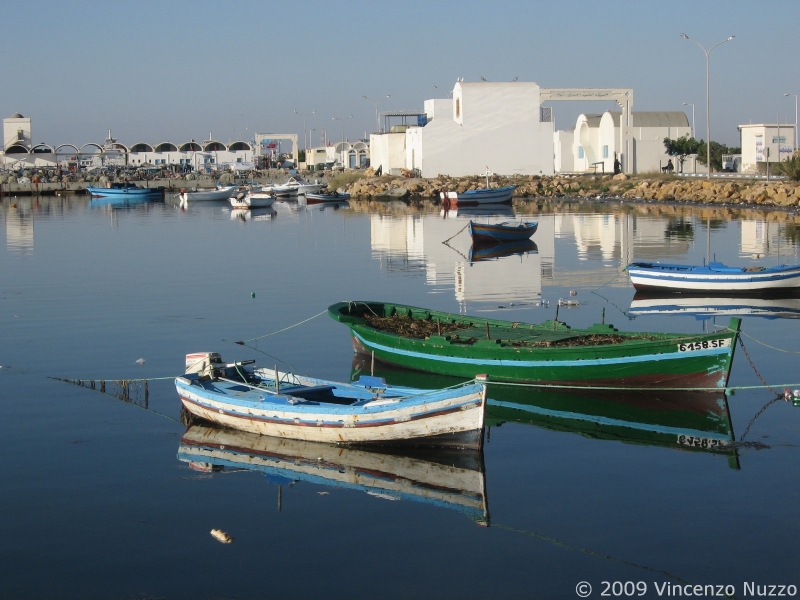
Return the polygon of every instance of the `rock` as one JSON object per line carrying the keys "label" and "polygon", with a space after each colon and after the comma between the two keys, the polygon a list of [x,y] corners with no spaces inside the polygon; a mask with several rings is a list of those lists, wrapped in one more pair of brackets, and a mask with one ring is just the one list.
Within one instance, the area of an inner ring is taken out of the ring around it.
{"label": "rock", "polygon": [[614,175],[612,179],[616,181],[623,181],[628,179],[627,175],[623,173],[619,173],[619,174]]}

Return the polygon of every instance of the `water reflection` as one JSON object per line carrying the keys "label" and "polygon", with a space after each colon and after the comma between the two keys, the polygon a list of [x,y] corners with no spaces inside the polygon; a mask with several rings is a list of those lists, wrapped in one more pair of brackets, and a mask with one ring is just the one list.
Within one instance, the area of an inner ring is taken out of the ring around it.
{"label": "water reflection", "polygon": [[538,247],[532,240],[519,240],[490,245],[482,245],[477,247],[473,244],[470,248],[468,258],[469,263],[493,260],[515,255],[521,255],[538,252]]}
{"label": "water reflection", "polygon": [[458,511],[466,515],[480,525],[489,526],[489,516],[482,451],[456,450],[404,449],[398,453],[386,448],[376,450],[347,447],[264,436],[206,425],[192,425],[183,433],[177,458],[198,471],[211,473],[226,470],[243,469],[262,472],[274,483],[291,484],[300,481],[332,487],[359,490],[380,498],[415,501]]}
{"label": "water reflection", "polygon": [[800,318],[800,293],[779,297],[767,297],[761,296],[711,297],[671,294],[662,295],[637,292],[632,299],[629,314],[633,316],[655,315],[659,314],[691,316],[703,320],[718,316],[758,317],[775,318]]}
{"label": "water reflection", "polygon": [[[495,384],[489,383],[486,426],[499,426],[506,422],[524,423],[551,430],[574,433],[594,439],[619,441],[627,443],[723,454],[728,456],[730,468],[739,468],[735,439],[726,395],[720,392],[627,390],[603,391],[545,388]],[[373,373],[392,384],[431,389],[453,385],[459,379],[400,369],[372,360],[367,356],[355,354],[350,378],[356,379],[363,374]]]}
{"label": "water reflection", "polygon": [[243,209],[231,209],[230,215],[232,220],[249,221],[270,221],[277,216],[277,211],[269,206],[265,208]]}

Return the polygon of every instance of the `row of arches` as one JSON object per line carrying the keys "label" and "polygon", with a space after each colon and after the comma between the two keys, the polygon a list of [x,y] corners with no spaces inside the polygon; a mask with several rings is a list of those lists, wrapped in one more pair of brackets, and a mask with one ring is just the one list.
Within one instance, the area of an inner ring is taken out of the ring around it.
{"label": "row of arches", "polygon": [[[136,143],[129,148],[119,143],[113,144],[113,149],[119,151],[127,153],[146,152],[152,152],[235,151],[252,151],[252,147],[246,142],[240,141],[234,142],[227,146],[220,141],[205,141],[202,145],[193,141],[178,145],[169,142],[165,142],[154,146],[146,143]],[[29,150],[26,146],[19,144],[14,144],[5,150],[5,154],[23,154],[62,153],[62,149],[72,149],[75,154],[98,153],[109,150],[96,143],[87,143],[80,147],[70,144],[63,144],[55,147],[42,143],[34,146]]]}

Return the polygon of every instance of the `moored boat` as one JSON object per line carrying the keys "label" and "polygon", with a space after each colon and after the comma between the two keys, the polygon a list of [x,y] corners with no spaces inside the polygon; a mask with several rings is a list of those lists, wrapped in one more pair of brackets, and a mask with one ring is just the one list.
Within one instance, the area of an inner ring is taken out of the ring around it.
{"label": "moored boat", "polygon": [[481,188],[464,192],[444,191],[440,192],[440,196],[443,208],[448,209],[463,206],[473,206],[487,204],[496,204],[511,203],[516,185],[510,185],[497,188]]}
{"label": "moored boat", "polygon": [[289,180],[277,188],[283,190],[290,191],[295,188],[298,195],[304,195],[308,193],[317,193],[326,185],[318,181],[314,183],[308,181],[301,177],[296,175],[289,178]]}
{"label": "moored boat", "polygon": [[164,187],[150,188],[144,188],[132,183],[126,182],[124,183],[113,183],[108,187],[103,188],[90,186],[86,188],[93,198],[107,198],[111,199],[118,198],[128,198],[137,197],[141,198],[150,197],[158,197],[163,198],[164,194]]}
{"label": "moored boat", "polygon": [[252,372],[244,368],[253,361],[224,364],[217,353],[197,353],[186,355],[186,375],[176,378],[175,384],[185,409],[195,416],[227,427],[264,435],[326,443],[440,446],[477,448],[481,446],[485,399],[485,384],[473,382],[442,390],[419,390],[387,387],[383,381],[368,378],[356,384],[341,383],[263,369]]}
{"label": "moored boat", "polygon": [[230,197],[229,201],[233,209],[235,209],[269,208],[275,203],[275,197],[272,193],[256,192],[250,192],[242,193],[240,192],[234,196]]}
{"label": "moored boat", "polygon": [[488,244],[496,244],[500,243],[527,240],[534,234],[538,227],[538,222],[518,222],[514,223],[510,222],[494,223],[480,223],[470,220],[468,224],[468,231],[473,241],[473,245]]}
{"label": "moored boat", "polygon": [[355,351],[373,355],[380,361],[406,368],[471,379],[479,373],[488,375],[490,381],[516,382],[581,387],[721,388],[726,387],[741,320],[733,318],[727,328],[707,334],[691,334],[620,332],[611,325],[599,324],[583,330],[573,329],[558,320],[534,324],[504,321],[431,310],[394,303],[351,301],[330,305],[329,316],[349,327]]}
{"label": "moored boat", "polygon": [[412,449],[402,452],[383,453],[376,449],[343,447],[315,442],[285,439],[205,425],[190,425],[182,437],[177,457],[193,469],[209,473],[238,469],[262,472],[272,481],[293,483],[299,481],[335,488],[362,491],[375,496],[392,500],[408,500],[451,509],[465,514],[481,525],[489,525],[488,504],[486,494],[482,450]]}
{"label": "moored boat", "polygon": [[800,264],[792,265],[780,265],[773,267],[730,267],[718,262],[711,262],[702,266],[693,265],[665,264],[654,262],[636,262],[628,265],[627,269],[634,288],[638,291],[655,291],[662,292],[720,294],[729,295],[739,293],[771,294],[784,293],[788,290],[800,290]]}
{"label": "moored boat", "polygon": [[306,193],[306,200],[307,204],[316,204],[330,202],[341,202],[348,201],[351,196],[349,193],[341,193],[334,191],[326,192],[322,192],[310,193]]}
{"label": "moored boat", "polygon": [[205,189],[196,189],[192,190],[186,189],[181,189],[179,196],[181,203],[204,201],[222,201],[227,200],[238,190],[238,186],[219,186],[215,188]]}

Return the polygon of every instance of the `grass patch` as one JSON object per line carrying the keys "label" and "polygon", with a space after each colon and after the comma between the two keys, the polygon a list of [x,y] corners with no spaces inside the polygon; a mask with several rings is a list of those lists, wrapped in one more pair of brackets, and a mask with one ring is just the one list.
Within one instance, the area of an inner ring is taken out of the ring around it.
{"label": "grass patch", "polygon": [[329,189],[335,190],[343,186],[352,184],[366,176],[363,173],[350,171],[338,174],[330,179],[328,185]]}

